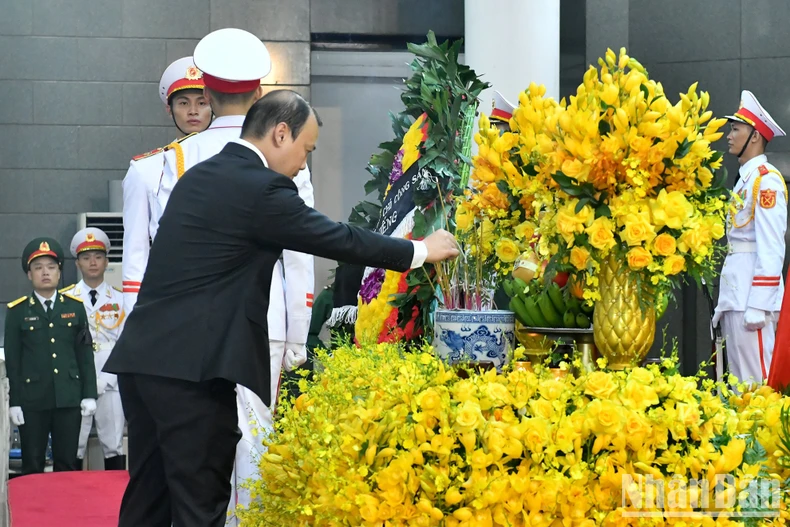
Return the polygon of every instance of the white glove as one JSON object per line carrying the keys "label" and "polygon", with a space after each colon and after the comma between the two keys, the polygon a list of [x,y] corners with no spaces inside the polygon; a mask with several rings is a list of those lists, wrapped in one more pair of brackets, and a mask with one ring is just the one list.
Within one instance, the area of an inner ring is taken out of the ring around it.
{"label": "white glove", "polygon": [[96,412],[96,408],[97,408],[95,399],[86,398],[81,401],[80,405],[81,411],[81,415],[84,417],[92,416]]}
{"label": "white glove", "polygon": [[97,390],[98,396],[101,396],[106,390],[108,385],[106,381],[100,378],[97,378]]}
{"label": "white glove", "polygon": [[299,366],[305,363],[307,359],[307,353],[305,344],[290,343],[286,342],[286,350],[284,355],[283,364],[286,371],[290,372]]}
{"label": "white glove", "polygon": [[746,308],[743,319],[745,328],[749,331],[756,331],[766,326],[766,313],[765,311],[753,308]]}
{"label": "white glove", "polygon": [[15,426],[20,426],[25,424],[22,408],[19,406],[13,406],[15,407],[10,407],[9,412],[11,422]]}

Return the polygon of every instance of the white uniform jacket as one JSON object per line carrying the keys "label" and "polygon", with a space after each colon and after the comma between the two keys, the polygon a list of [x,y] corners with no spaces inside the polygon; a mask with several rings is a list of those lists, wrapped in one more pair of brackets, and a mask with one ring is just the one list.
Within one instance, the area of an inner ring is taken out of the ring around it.
{"label": "white uniform jacket", "polygon": [[784,290],[783,285],[782,270],[785,253],[785,234],[787,226],[787,190],[783,177],[774,166],[768,163],[764,154],[750,160],[739,169],[740,178],[733,191],[737,196],[728,216],[728,253],[721,273],[719,298],[714,321],[715,326],[723,313],[729,311],[745,311],[749,307],[772,313],[780,311]]}
{"label": "white uniform jacket", "polygon": [[[268,315],[269,340],[278,340],[302,344],[306,343],[312,309],[314,280],[314,256],[284,250],[282,259],[284,266],[278,263],[275,267],[272,282]],[[157,218],[161,217],[170,195],[180,176],[191,167],[219,153],[227,143],[240,137],[241,129],[245,115],[217,117],[208,129],[201,133],[188,138],[163,154],[165,162],[161,182],[156,193]],[[294,179],[300,195],[308,206],[314,207],[313,191],[309,169],[304,169]]]}
{"label": "white uniform jacket", "polygon": [[97,288],[97,302],[93,306],[90,293],[91,289],[83,280],[77,284],[62,290],[82,299],[87,315],[90,331],[94,346],[94,361],[98,378],[105,382],[108,390],[117,390],[117,375],[101,371],[123,329],[126,317],[123,294],[105,282]]}
{"label": "white uniform jacket", "polygon": [[133,159],[123,181],[123,224],[124,230],[122,260],[123,296],[127,311],[131,312],[135,303],[147,264],[151,241],[156,235],[159,217],[153,213],[155,206],[155,192],[161,178],[164,164],[164,149],[158,149]]}
{"label": "white uniform jacket", "polygon": [[[314,288],[314,256],[284,249],[281,261],[277,262],[273,271],[268,318],[269,339],[304,345],[307,341],[312,312]],[[314,207],[314,198],[309,169],[304,169],[294,179],[300,196],[309,207]]]}

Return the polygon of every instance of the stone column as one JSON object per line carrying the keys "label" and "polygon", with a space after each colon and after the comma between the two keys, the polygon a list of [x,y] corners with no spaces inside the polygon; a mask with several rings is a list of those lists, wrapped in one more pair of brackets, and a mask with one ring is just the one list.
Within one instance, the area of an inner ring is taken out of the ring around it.
{"label": "stone column", "polygon": [[494,89],[498,91],[514,105],[518,105],[518,96],[533,82],[546,85],[546,95],[559,99],[560,43],[560,0],[465,0],[465,62],[493,87],[481,94],[482,110],[489,114]]}

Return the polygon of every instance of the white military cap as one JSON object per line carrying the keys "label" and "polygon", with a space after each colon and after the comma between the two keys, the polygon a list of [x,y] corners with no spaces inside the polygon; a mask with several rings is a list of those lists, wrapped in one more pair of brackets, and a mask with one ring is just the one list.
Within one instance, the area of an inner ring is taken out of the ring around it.
{"label": "white military cap", "polygon": [[261,79],[271,71],[271,58],[263,42],[253,34],[243,30],[234,28],[226,28],[212,32],[199,41],[194,51],[194,63],[202,71],[206,87],[221,93],[242,93],[255,90],[261,83]]}
{"label": "white military cap", "polygon": [[164,72],[160,80],[159,87],[159,92],[162,103],[167,104],[170,97],[175,92],[186,89],[204,89],[203,74],[195,65],[192,57],[183,57],[173,62]]}
{"label": "white military cap", "polygon": [[768,141],[772,140],[775,137],[781,137],[786,135],[766,110],[760,104],[755,96],[749,90],[743,90],[741,96],[741,101],[739,110],[733,115],[726,116],[727,120],[744,123],[750,125],[754,128]]}
{"label": "white military cap", "polygon": [[89,227],[78,231],[72,239],[70,247],[72,256],[76,258],[81,253],[87,251],[102,251],[109,254],[111,243],[106,233],[99,228]]}
{"label": "white military cap", "polygon": [[495,90],[492,105],[492,111],[490,117],[493,120],[497,120],[507,122],[511,119],[515,106],[505,99],[500,92],[496,91]]}

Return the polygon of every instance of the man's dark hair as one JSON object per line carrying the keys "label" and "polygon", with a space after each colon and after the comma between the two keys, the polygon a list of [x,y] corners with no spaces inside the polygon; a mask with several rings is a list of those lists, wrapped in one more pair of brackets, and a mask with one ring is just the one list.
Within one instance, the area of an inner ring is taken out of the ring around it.
{"label": "man's dark hair", "polygon": [[241,105],[250,103],[255,95],[256,90],[240,93],[230,93],[218,92],[209,88],[206,88],[210,95],[212,104],[216,106]]}
{"label": "man's dark hair", "polygon": [[291,130],[292,138],[296,139],[311,114],[316,118],[319,127],[323,124],[315,109],[295,91],[282,89],[270,92],[254,103],[248,112],[242,127],[241,138],[249,137],[257,139],[263,138],[267,133],[280,123],[286,123]]}

